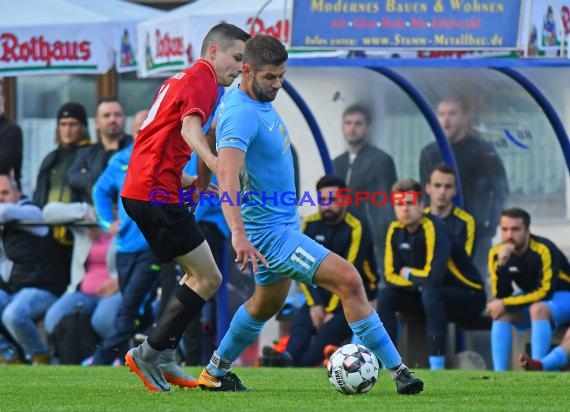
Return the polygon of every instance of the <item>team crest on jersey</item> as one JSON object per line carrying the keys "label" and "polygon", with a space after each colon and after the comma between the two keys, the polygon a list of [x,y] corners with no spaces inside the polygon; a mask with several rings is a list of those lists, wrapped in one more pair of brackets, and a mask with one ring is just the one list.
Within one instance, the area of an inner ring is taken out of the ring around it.
{"label": "team crest on jersey", "polygon": [[179,80],[181,79],[187,74],[183,72],[179,72],[172,77]]}
{"label": "team crest on jersey", "polygon": [[279,131],[283,137],[282,144],[282,153],[286,152],[290,145],[290,138],[284,125],[280,123],[279,127]]}

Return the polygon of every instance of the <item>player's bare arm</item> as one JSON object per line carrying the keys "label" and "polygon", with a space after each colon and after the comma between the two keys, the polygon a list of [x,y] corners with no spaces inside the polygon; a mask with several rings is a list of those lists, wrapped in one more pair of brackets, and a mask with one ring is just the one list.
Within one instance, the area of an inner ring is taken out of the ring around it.
{"label": "player's bare arm", "polygon": [[257,251],[249,241],[246,235],[238,199],[240,191],[240,186],[239,175],[244,165],[245,153],[239,149],[227,148],[222,148],[219,152],[219,167],[217,173],[220,191],[227,194],[227,197],[232,201],[222,202],[222,210],[227,223],[231,230],[232,236],[232,245],[236,253],[236,262],[241,263],[240,270],[245,270],[249,260],[251,260],[254,272],[258,273],[258,267],[257,260],[260,260],[264,266],[268,267],[267,261],[263,255]]}
{"label": "player's bare arm", "polygon": [[[198,171],[198,175],[200,182],[204,185],[203,190],[210,180],[212,172],[216,173],[217,159],[211,149],[211,142],[208,141],[208,136],[203,131],[201,117],[196,114],[191,114],[183,119],[181,132],[182,136],[191,149],[198,154],[199,158]],[[202,165],[205,163],[207,168]]]}

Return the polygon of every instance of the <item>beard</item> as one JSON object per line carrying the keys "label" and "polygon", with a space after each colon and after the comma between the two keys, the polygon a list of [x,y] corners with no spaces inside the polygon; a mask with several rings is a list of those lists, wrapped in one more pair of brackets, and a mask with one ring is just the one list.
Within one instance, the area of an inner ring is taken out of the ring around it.
{"label": "beard", "polygon": [[322,212],[323,213],[321,215],[326,224],[327,223],[333,223],[337,222],[339,218],[339,214],[329,210]]}
{"label": "beard", "polygon": [[271,102],[276,98],[277,92],[273,90],[270,92],[268,92],[262,89],[262,88],[257,81],[253,78],[251,87],[252,91],[255,96],[257,101],[264,102]]}
{"label": "beard", "polygon": [[364,136],[362,137],[355,137],[347,139],[347,144],[351,146],[359,146],[363,144],[366,140],[366,137]]}

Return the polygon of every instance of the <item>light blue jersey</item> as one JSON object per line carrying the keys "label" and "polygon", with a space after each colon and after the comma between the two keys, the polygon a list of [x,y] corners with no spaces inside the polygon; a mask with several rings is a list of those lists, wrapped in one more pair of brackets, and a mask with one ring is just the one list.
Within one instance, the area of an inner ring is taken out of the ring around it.
{"label": "light blue jersey", "polygon": [[[239,88],[235,88],[224,96],[218,109],[216,133],[218,150],[222,148],[234,148],[245,152],[245,167],[241,174],[241,188],[244,196],[241,207],[245,230],[251,235],[258,231],[266,231],[276,227],[298,227],[300,223],[297,211],[293,161],[288,132],[282,120],[270,102],[259,102],[252,99]],[[229,197],[224,199],[224,194],[220,194],[220,202],[229,201]]]}

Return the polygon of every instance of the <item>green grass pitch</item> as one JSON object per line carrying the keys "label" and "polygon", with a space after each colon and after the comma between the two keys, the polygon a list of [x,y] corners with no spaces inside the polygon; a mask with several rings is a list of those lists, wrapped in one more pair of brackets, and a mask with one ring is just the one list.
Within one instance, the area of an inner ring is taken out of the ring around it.
{"label": "green grass pitch", "polygon": [[[381,371],[380,379],[370,393],[358,396],[345,396],[335,391],[329,383],[324,368],[235,368],[234,370],[251,391],[244,393],[216,393],[193,389],[174,388],[170,393],[154,394],[147,391],[137,377],[126,368],[51,366],[0,366],[0,411],[145,411],[264,411],[407,411],[420,410],[439,411],[443,410],[456,411],[564,411],[570,408],[570,373],[550,373],[467,371],[452,370],[433,372],[418,369],[417,375],[425,380],[425,392],[416,396],[403,396],[395,394],[395,388],[386,371]],[[200,368],[191,368],[187,371],[199,375]]]}

